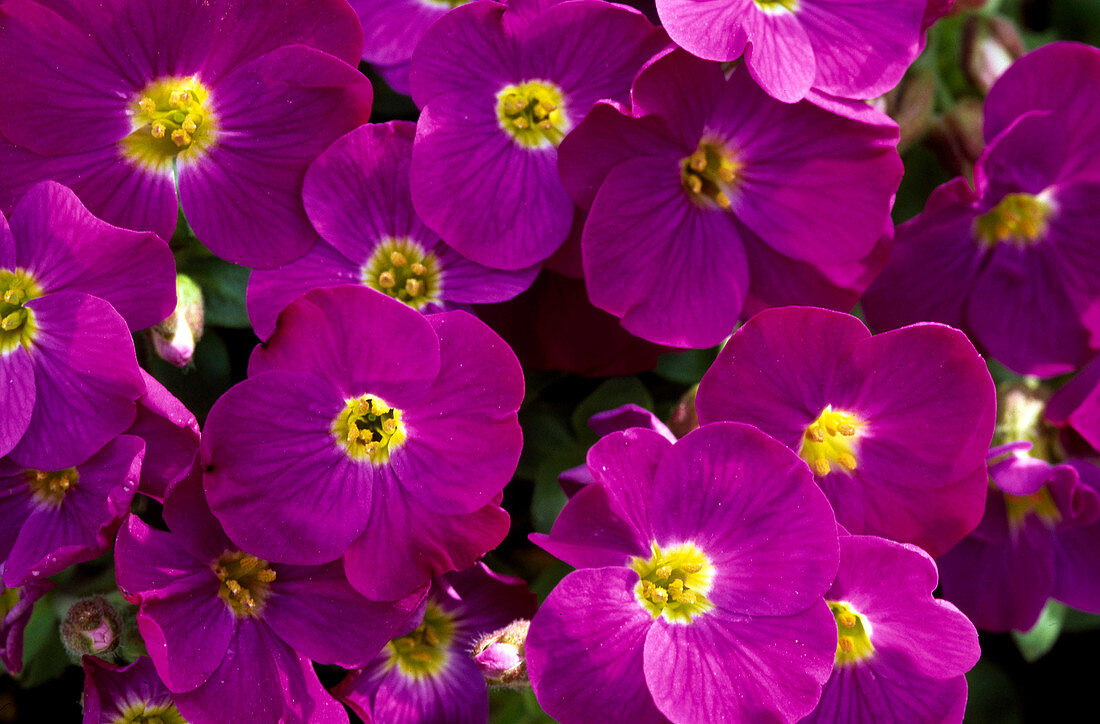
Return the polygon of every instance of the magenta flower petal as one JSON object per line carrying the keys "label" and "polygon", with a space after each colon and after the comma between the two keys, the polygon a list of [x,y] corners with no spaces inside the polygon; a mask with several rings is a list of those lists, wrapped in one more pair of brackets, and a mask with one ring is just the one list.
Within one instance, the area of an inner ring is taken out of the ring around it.
{"label": "magenta flower petal", "polygon": [[[363,530],[371,510],[372,491],[379,475],[370,465],[360,465],[343,453],[330,429],[345,404],[339,391],[312,374],[272,371],[248,378],[232,388],[216,402],[208,417],[202,441],[203,460],[215,466],[205,476],[204,485],[211,507],[234,543],[269,560],[298,564],[315,564],[335,560]],[[264,482],[263,500],[256,500],[255,480]],[[280,420],[279,426],[269,424],[272,419]],[[326,521],[323,527],[316,525],[321,518]],[[258,525],[260,515],[265,524]]]}
{"label": "magenta flower petal", "polygon": [[[33,343],[37,397],[27,432],[11,453],[14,460],[29,467],[52,470],[64,469],[84,460],[132,424],[136,415],[134,402],[144,391],[131,338],[125,322],[106,301],[76,292],[56,292],[30,301],[25,305],[33,311],[38,329]],[[80,420],[81,424],[60,428],[54,423],[61,419]]]}
{"label": "magenta flower petal", "polygon": [[142,466],[140,491],[163,502],[169,489],[181,480],[190,472],[198,454],[199,440],[199,428],[194,415],[151,375],[142,370],[142,376],[147,391],[138,401],[135,423],[127,430],[127,434],[134,435],[145,441],[146,453]]}
{"label": "magenta flower petal", "polygon": [[6,412],[0,422],[0,454],[5,455],[17,445],[30,424],[37,394],[34,379],[34,364],[27,350],[20,346],[8,353],[0,355],[0,408]]}
{"label": "magenta flower petal", "polygon": [[84,689],[82,702],[84,709],[83,724],[114,724],[132,714],[135,707],[141,707],[136,710],[148,717],[162,716],[162,720],[178,714],[170,693],[158,676],[150,658],[144,655],[129,665],[118,667],[96,656],[85,656],[82,660],[84,675]]}
{"label": "magenta flower petal", "polygon": [[424,722],[446,722],[450,724],[485,724],[489,716],[489,701],[483,675],[468,656],[451,656],[436,675],[417,677],[406,676],[389,663],[387,655],[357,675],[353,674],[335,689],[334,693],[344,701],[364,720],[401,724],[420,724]]}
{"label": "magenta flower petal", "polygon": [[[430,324],[416,311],[363,286],[311,291],[280,314],[277,333],[268,343],[254,351],[249,366],[250,376],[274,369],[311,373],[336,385],[345,398],[368,391],[396,404],[399,399],[420,398],[439,371],[439,341]],[[371,335],[360,333],[366,319],[370,321]],[[403,344],[392,344],[392,340],[401,340]]]}
{"label": "magenta flower petal", "polygon": [[[440,372],[425,395],[425,403],[406,415],[408,439],[404,446],[392,455],[391,465],[407,491],[431,509],[450,514],[475,512],[500,491],[500,481],[509,479],[518,462],[523,440],[516,413],[522,401],[524,387],[521,368],[510,348],[484,324],[464,311],[429,315],[427,319],[438,336],[440,348]],[[454,420],[467,416],[466,424],[455,427]],[[470,359],[480,359],[479,365],[469,365]],[[471,459],[477,460],[476,467],[469,464]],[[447,480],[446,485],[438,485],[440,479]]]}
{"label": "magenta flower petal", "polygon": [[[525,648],[531,682],[539,703],[548,714],[562,721],[615,720],[658,724],[666,720],[656,707],[647,687],[643,661],[643,647],[653,619],[636,601],[633,591],[638,579],[637,574],[627,569],[597,568],[574,571],[564,578],[542,604],[532,621]],[[584,615],[577,615],[576,601],[584,601]]]}
{"label": "magenta flower petal", "polygon": [[[654,524],[650,517],[650,509],[655,497],[655,477],[662,460],[673,446],[668,439],[658,433],[638,428],[631,428],[622,432],[610,434],[596,443],[588,452],[587,463],[595,481],[603,486],[611,506],[644,540],[653,536]],[[642,553],[647,549],[643,544]]]}
{"label": "magenta flower petal", "polygon": [[24,634],[36,603],[41,597],[54,588],[53,581],[43,580],[30,583],[21,587],[16,594],[17,598],[14,604],[0,620],[0,661],[9,675],[18,676],[23,670]]}
{"label": "magenta flower petal", "polygon": [[643,557],[649,553],[647,532],[637,529],[637,525],[623,518],[630,513],[622,513],[620,507],[611,501],[606,486],[588,484],[570,498],[570,504],[564,508],[555,521],[550,534],[530,534],[530,540],[559,559],[576,567],[627,566],[634,557]]}
{"label": "magenta flower petal", "polygon": [[[831,653],[835,646],[831,613],[823,601],[798,614],[775,617],[755,616],[750,619],[718,610],[685,626],[657,620],[647,635],[644,648],[645,679],[659,709],[674,722],[695,721],[694,712],[706,711],[714,721],[794,721],[810,711],[820,696],[821,687],[832,667]],[[767,657],[753,654],[767,650]]]}

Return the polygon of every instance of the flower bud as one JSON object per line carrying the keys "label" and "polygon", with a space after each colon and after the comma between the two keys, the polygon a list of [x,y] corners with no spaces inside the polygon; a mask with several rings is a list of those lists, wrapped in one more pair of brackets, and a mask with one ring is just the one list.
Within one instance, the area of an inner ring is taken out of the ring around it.
{"label": "flower bud", "polygon": [[530,622],[525,619],[518,619],[507,626],[481,638],[475,645],[472,654],[474,659],[489,685],[510,688],[522,688],[528,685],[524,646]]}
{"label": "flower bud", "polygon": [[176,280],[177,305],[172,315],[150,329],[148,333],[157,355],[174,366],[185,367],[191,360],[195,346],[203,334],[204,318],[203,296],[200,287],[189,277],[179,273]]}
{"label": "flower bud", "polygon": [[982,102],[973,98],[964,98],[936,122],[928,133],[928,143],[936,154],[942,166],[951,174],[970,177],[974,165],[984,148],[984,138],[982,134]]}
{"label": "flower bud", "polygon": [[100,655],[112,652],[118,647],[123,626],[122,618],[116,609],[102,596],[96,596],[78,601],[70,607],[60,627],[61,638],[66,648],[72,655],[79,657],[87,654]]}
{"label": "flower bud", "polygon": [[1012,63],[1026,53],[1026,48],[1019,32],[1010,20],[1000,16],[973,15],[968,17],[963,27],[961,39],[961,59],[963,70],[968,80],[984,94],[988,94],[989,90],[996,81]]}
{"label": "flower bud", "polygon": [[682,396],[673,410],[667,426],[677,438],[681,438],[699,426],[698,416],[695,405],[696,394],[698,389],[698,385],[694,385]]}

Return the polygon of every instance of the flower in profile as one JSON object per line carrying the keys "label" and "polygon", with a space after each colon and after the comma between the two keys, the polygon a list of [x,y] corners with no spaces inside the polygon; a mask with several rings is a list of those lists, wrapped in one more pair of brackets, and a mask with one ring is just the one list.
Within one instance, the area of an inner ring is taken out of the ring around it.
{"label": "flower in profile", "polygon": [[15,676],[21,673],[23,668],[24,634],[36,603],[41,597],[54,588],[55,584],[48,580],[37,580],[17,588],[6,588],[0,582],[0,662],[9,675]]}
{"label": "flower in profile", "polygon": [[923,24],[928,0],[896,0],[892,2],[837,0],[656,0],[657,12],[673,41],[698,57],[719,61],[731,61],[741,57],[753,79],[771,96],[786,103],[799,101],[814,91],[845,98],[866,99],[877,97],[895,86],[923,46]]}
{"label": "flower in profile", "polygon": [[59,3],[24,1],[5,4],[0,23],[0,96],[7,99],[0,124],[0,160],[6,169],[0,180],[0,208],[8,210],[24,189],[41,178],[68,183],[95,214],[127,228],[148,229],[168,239],[177,223],[177,193],[187,220],[203,243],[220,256],[249,266],[274,267],[303,255],[317,239],[300,204],[302,174],[313,159],[337,137],[368,120],[372,96],[370,84],[357,70],[362,36],[353,11],[341,0],[282,0],[252,4],[228,0],[184,0],[165,6],[130,0],[105,6],[94,0]]}
{"label": "flower in profile", "polygon": [[84,711],[83,724],[117,724],[121,722],[151,724],[187,724],[173,702],[172,696],[158,676],[150,658],[143,656],[132,663],[121,667],[92,656],[83,658],[84,682],[83,705]]}
{"label": "flower in profile", "polygon": [[212,509],[236,544],[269,560],[299,564],[319,564],[344,556],[351,584],[373,599],[395,599],[427,584],[432,576],[467,567],[502,540],[509,524],[498,498],[515,470],[523,440],[516,414],[523,397],[522,371],[507,345],[479,320],[462,311],[424,315],[380,292],[360,285],[314,290],[295,301],[281,315],[272,338],[253,352],[248,377],[221,397],[208,415],[201,446],[206,490]]}
{"label": "flower in profile", "polygon": [[1100,50],[1075,43],[1055,43],[1031,52],[1012,65],[993,86],[984,107],[984,136],[988,145],[976,163],[973,185],[961,176],[935,190],[921,215],[897,227],[895,246],[881,274],[862,300],[870,324],[877,328],[892,328],[923,320],[939,321],[965,330],[983,351],[1019,374],[1050,376],[1071,372],[1084,364],[1100,345],[1100,275],[1085,272],[1100,264],[1100,212],[1094,202],[1100,180],[1096,149],[1100,126],[1093,111],[1100,100]]}
{"label": "flower in profile", "polygon": [[851,309],[878,267],[891,204],[902,170],[897,151],[898,126],[878,112],[835,101],[830,111],[806,101],[792,106],[767,97],[740,67],[726,79],[720,64],[695,59],[682,50],[671,50],[649,63],[633,82],[629,115],[616,103],[599,103],[561,145],[559,163],[564,184],[579,206],[589,209],[581,240],[586,287],[592,304],[620,318],[625,330],[654,342],[681,347],[712,347],[730,334],[740,316],[771,306],[799,303]]}
{"label": "flower in profile", "polygon": [[696,400],[700,423],[730,420],[754,425],[797,452],[808,465],[833,506],[838,523],[852,533],[876,535],[918,545],[934,555],[942,554],[972,530],[981,519],[987,486],[985,458],[995,425],[995,390],[985,364],[962,332],[935,323],[919,324],[875,336],[854,316],[815,308],[793,307],[763,311],[748,321],[731,338],[701,382]]}
{"label": "flower in profile", "polygon": [[415,627],[390,641],[367,666],[350,674],[333,692],[365,720],[398,724],[420,724],[424,722],[447,722],[451,724],[484,724],[488,721],[489,702],[485,679],[470,653],[478,636],[534,614],[536,599],[521,579],[494,573],[480,562],[472,568],[435,579],[416,619]]}
{"label": "flower in profile", "polygon": [[955,547],[939,558],[943,596],[953,602],[982,629],[991,631],[1028,630],[1036,623],[1049,597],[1081,610],[1100,612],[1100,563],[1095,552],[1100,548],[1100,467],[1082,460],[1054,465],[1026,454],[1031,443],[1015,442],[989,450],[989,479],[990,491],[981,525]]}
{"label": "flower in profile", "polygon": [[4,586],[14,587],[53,575],[75,563],[90,560],[109,550],[120,523],[129,510],[130,503],[137,490],[144,451],[142,440],[123,434],[87,460],[64,470],[28,469],[15,464],[9,459],[0,459],[0,517],[4,522],[0,534],[0,556]]}
{"label": "flower in profile", "polygon": [[936,563],[925,553],[915,547],[872,536],[840,536],[840,565],[836,581],[825,596],[836,622],[838,634],[833,674],[825,686],[818,708],[802,722],[869,724],[888,721],[961,723],[967,696],[966,672],[979,660],[980,650],[975,626],[952,604],[931,597],[937,581]]}
{"label": "flower in profile", "polygon": [[182,714],[190,721],[348,721],[342,707],[322,688],[310,661],[352,668],[366,663],[386,642],[423,598],[423,590],[403,601],[379,602],[367,600],[350,587],[339,563],[307,567],[278,565],[244,552],[228,539],[207,508],[198,478],[189,478],[172,489],[163,509],[169,532],[151,528],[135,516],[130,516],[119,532],[115,553],[117,582],[124,595],[138,606],[138,626],[154,666]]}
{"label": "flower in profile", "polygon": [[416,126],[408,122],[364,125],[336,141],[309,166],[303,186],[304,209],[322,239],[303,257],[279,269],[252,272],[248,288],[248,314],[258,336],[265,339],[274,331],[277,315],[293,300],[312,289],[350,284],[363,284],[395,298],[424,313],[440,311],[471,303],[496,302],[510,299],[528,287],[538,271],[536,267],[514,271],[495,270],[470,261],[453,250],[419,219],[412,206],[408,188],[408,167]]}
{"label": "flower in profile", "polygon": [[69,189],[49,181],[32,187],[13,210],[9,221],[0,217],[0,410],[0,456],[9,455],[16,464],[44,469],[63,469],[84,461],[132,424],[135,418],[135,401],[144,393],[130,332],[158,323],[174,306],[174,263],[167,245],[151,233],[138,233],[109,225],[89,213]]}
{"label": "flower in profile", "polygon": [[635,428],[605,436],[587,454],[595,481],[570,498],[549,535],[531,538],[548,551],[578,568],[557,585],[532,619],[526,643],[527,670],[536,696],[547,713],[565,723],[593,721],[795,721],[811,711],[831,670],[836,641],[834,622],[822,595],[837,574],[837,525],[826,500],[798,456],[747,424],[718,423],[701,427],[674,443],[654,431]]}
{"label": "flower in profile", "polygon": [[667,43],[667,37],[638,12],[625,6],[593,0],[557,3],[540,0],[512,0],[507,4],[482,0],[457,7],[431,26],[414,53],[410,76],[413,98],[422,111],[417,127],[410,173],[412,198],[419,216],[458,252],[479,263],[499,269],[522,269],[547,259],[567,239],[575,208],[557,174],[557,147],[568,132],[582,120],[594,102],[606,98],[625,100],[631,79],[646,60]]}

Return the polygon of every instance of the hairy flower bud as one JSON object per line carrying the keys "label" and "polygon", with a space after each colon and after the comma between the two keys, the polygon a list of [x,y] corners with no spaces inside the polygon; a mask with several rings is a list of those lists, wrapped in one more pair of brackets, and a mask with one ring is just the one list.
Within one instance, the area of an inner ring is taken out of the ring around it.
{"label": "hairy flower bud", "polygon": [[681,438],[699,426],[698,415],[695,406],[695,401],[698,385],[694,385],[682,396],[673,410],[668,422],[668,427],[677,438]]}
{"label": "hairy flower bud", "polygon": [[102,595],[77,601],[70,607],[60,627],[61,637],[66,648],[72,655],[79,657],[86,654],[99,655],[113,652],[119,646],[122,630],[122,618],[116,609]]}
{"label": "hairy flower bud", "polygon": [[483,637],[475,644],[472,655],[489,685],[510,688],[525,688],[528,684],[525,654],[525,643],[530,622],[525,619],[518,619],[507,626]]}
{"label": "hairy flower bud", "polygon": [[961,38],[962,68],[969,81],[983,93],[987,94],[994,83],[1012,63],[1026,53],[1026,48],[1018,30],[1010,20],[996,15],[972,15],[966,19]]}
{"label": "hairy flower bud", "polygon": [[177,305],[172,315],[148,330],[156,355],[175,366],[184,368],[190,361],[194,352],[195,346],[202,336],[204,327],[204,309],[202,293],[199,285],[186,275],[178,274],[176,281]]}

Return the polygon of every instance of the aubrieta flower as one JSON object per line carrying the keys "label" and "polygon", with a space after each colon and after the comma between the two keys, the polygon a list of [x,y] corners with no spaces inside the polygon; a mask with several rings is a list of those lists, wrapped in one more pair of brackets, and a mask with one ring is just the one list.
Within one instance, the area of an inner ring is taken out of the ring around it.
{"label": "aubrieta flower", "polygon": [[435,579],[413,629],[390,641],[366,667],[349,675],[333,692],[365,720],[390,724],[423,724],[427,722],[445,722],[449,724],[486,724],[490,706],[484,677],[470,654],[477,637],[535,612],[536,600],[521,579],[494,573],[480,562],[472,568]]}
{"label": "aubrieta flower", "polygon": [[[631,403],[617,408],[598,413],[589,418],[588,426],[601,438],[614,432],[624,431],[630,428],[644,428],[652,431],[674,443],[677,438],[655,414],[635,404]],[[587,464],[564,470],[559,476],[559,484],[569,498],[586,485],[594,482],[594,477]]]}
{"label": "aubrieta flower", "polygon": [[1049,597],[1076,608],[1100,613],[1100,560],[1095,553],[1100,549],[1100,467],[1081,460],[1054,465],[1026,454],[1031,443],[1017,442],[993,448],[989,453],[990,491],[981,525],[955,547],[939,558],[943,595],[957,605],[982,629],[991,631],[1028,630],[1036,623]]}
{"label": "aubrieta flower", "polygon": [[1100,356],[1088,364],[1053,395],[1046,404],[1044,412],[1047,421],[1063,430],[1063,443],[1073,443],[1065,438],[1070,432],[1084,441],[1091,449],[1090,456],[1100,449]]}
{"label": "aubrieta flower", "polygon": [[41,597],[54,588],[55,584],[48,580],[37,580],[17,588],[6,588],[0,582],[0,663],[9,675],[15,676],[21,673],[23,668],[24,634],[36,603]]}
{"label": "aubrieta flower", "polygon": [[4,523],[0,530],[0,566],[5,587],[14,587],[55,574],[75,563],[90,560],[109,550],[119,525],[129,510],[130,503],[138,488],[144,445],[139,438],[123,434],[87,460],[64,470],[27,469],[7,459],[0,459],[0,518]]}
{"label": "aubrieta flower", "polygon": [[128,228],[151,230],[168,239],[177,223],[177,190],[187,220],[203,243],[220,256],[249,266],[274,267],[303,255],[317,239],[301,206],[301,178],[308,164],[336,138],[368,120],[372,97],[370,83],[356,69],[361,49],[361,32],[353,12],[342,0],[281,0],[243,3],[235,0],[187,0],[153,6],[143,0],[44,2],[6,2],[0,14],[0,95],[7,100],[0,121],[0,141],[0,208],[7,210],[27,186],[42,178],[68,183],[97,215]]}
{"label": "aubrieta flower", "polygon": [[83,715],[83,724],[118,724],[122,723],[165,724],[188,724],[173,703],[171,694],[158,676],[150,658],[144,656],[125,666],[120,667],[93,656],[85,656],[82,662],[84,672]]}
{"label": "aubrieta flower", "polygon": [[312,290],[283,311],[271,340],[254,350],[247,379],[230,389],[210,410],[202,440],[202,460],[209,467],[204,482],[212,509],[236,544],[269,560],[299,564],[323,563],[344,556],[351,584],[373,599],[395,599],[427,584],[433,575],[466,568],[503,539],[509,518],[498,506],[500,493],[514,472],[523,441],[516,414],[523,397],[523,373],[508,346],[478,319],[462,311],[424,315],[387,295],[360,285]]}
{"label": "aubrieta flower", "polygon": [[529,286],[538,271],[537,267],[514,271],[494,270],[473,262],[454,251],[421,221],[412,207],[408,184],[408,169],[416,126],[408,122],[395,122],[378,125],[364,125],[339,139],[308,168],[303,186],[304,209],[322,239],[302,258],[276,270],[252,272],[249,282],[247,300],[249,317],[258,336],[265,339],[274,331],[277,315],[293,300],[312,289],[350,284],[363,284],[395,298],[425,313],[444,310],[468,303],[495,302],[511,299]]}
{"label": "aubrieta flower", "polygon": [[890,206],[903,170],[896,149],[898,130],[895,123],[868,108],[852,110],[839,101],[833,103],[845,116],[806,102],[789,106],[766,96],[740,67],[727,80],[720,65],[673,50],[652,61],[633,82],[629,115],[616,103],[599,103],[563,143],[559,153],[562,179],[578,205],[589,210],[582,237],[584,274],[591,303],[619,317],[625,329],[651,341],[681,347],[705,347],[717,344],[731,332],[741,314],[776,305],[798,303],[851,309],[878,264],[873,253],[888,228]]}
{"label": "aubrieta flower", "polygon": [[931,597],[938,578],[934,561],[919,548],[871,536],[840,536],[840,568],[835,582],[825,596],[836,622],[838,635],[833,674],[824,689],[816,710],[802,722],[862,724],[893,722],[956,724],[962,721],[967,697],[966,673],[979,660],[980,650],[975,626],[952,604]]}
{"label": "aubrieta flower", "polygon": [[836,637],[832,617],[822,595],[835,576],[838,558],[836,521],[802,460],[774,440],[748,425],[718,423],[698,428],[674,444],[658,433],[638,428],[605,436],[587,454],[595,481],[569,499],[549,536],[531,536],[540,546],[579,569],[566,576],[543,603],[531,623],[526,644],[528,672],[536,696],[546,712],[564,723],[598,721],[662,722],[797,720],[811,711],[832,668]]}
{"label": "aubrieta flower", "polygon": [[752,424],[797,452],[808,465],[833,506],[838,523],[854,534],[871,534],[917,545],[938,556],[976,527],[982,516],[987,484],[985,458],[995,426],[995,390],[985,364],[962,332],[935,323],[919,324],[875,336],[854,316],[816,308],[792,307],[763,311],[745,323],[731,338],[701,382],[696,400],[700,423],[729,420]]}
{"label": "aubrieta flower", "polygon": [[405,94],[409,93],[409,71],[414,50],[430,26],[454,7],[464,4],[470,0],[347,0],[360,20],[363,33],[362,59],[371,65],[395,91]]}
{"label": "aubrieta flower", "polygon": [[134,232],[109,225],[89,213],[69,189],[49,181],[33,186],[14,208],[9,221],[0,217],[0,410],[0,456],[9,455],[14,462],[41,469],[65,469],[85,460],[135,422],[135,402],[144,392],[130,332],[158,323],[174,307],[174,263],[167,245],[152,234]]}
{"label": "aubrieta flower", "polygon": [[1069,372],[1084,364],[1100,345],[1100,276],[1092,272],[1100,262],[1100,212],[1094,202],[1100,182],[1097,148],[1100,126],[1095,109],[1100,100],[1100,49],[1073,43],[1052,43],[1028,54],[1012,65],[992,88],[984,108],[984,137],[989,144],[976,163],[973,186],[962,176],[934,190],[922,214],[897,228],[896,242],[885,268],[862,300],[869,320],[875,328],[891,328],[922,320],[942,321],[967,331],[981,349],[1017,373],[1050,376]]}
{"label": "aubrieta flower", "polygon": [[414,100],[421,109],[410,171],[411,194],[419,216],[458,252],[484,265],[502,269],[522,269],[547,259],[567,238],[575,209],[557,174],[557,147],[568,132],[582,120],[594,102],[606,98],[625,100],[632,77],[645,61],[667,43],[667,36],[632,8],[596,0],[511,0],[508,4],[479,0],[453,9],[428,30],[413,56],[410,80]]}
{"label": "aubrieta flower", "polygon": [[843,98],[866,99],[878,96],[894,87],[923,47],[923,23],[927,0],[742,0],[656,0],[657,11],[672,40],[698,57],[719,61],[730,61],[742,57],[751,77],[772,97],[787,103],[802,100],[812,90]]}
{"label": "aubrieta flower", "polygon": [[169,532],[152,529],[132,514],[119,532],[115,553],[118,585],[125,596],[138,606],[138,626],[158,675],[171,693],[180,712],[191,721],[287,721],[348,722],[345,710],[319,683],[310,660],[350,668],[364,664],[381,648],[419,603],[424,592],[394,603],[369,601],[351,588],[339,563],[307,567],[278,565],[246,553],[229,541],[207,507],[197,475],[174,487],[163,509]]}
{"label": "aubrieta flower", "polygon": [[139,436],[145,443],[145,455],[141,468],[139,492],[163,503],[169,489],[191,473],[197,457],[199,448],[199,428],[194,414],[152,376],[141,369],[141,374],[145,384],[145,393],[138,399],[136,420],[125,434]]}

